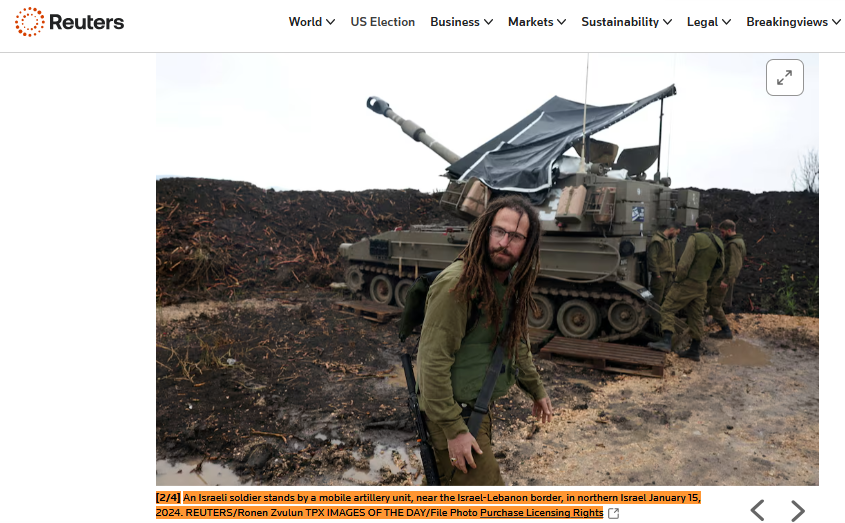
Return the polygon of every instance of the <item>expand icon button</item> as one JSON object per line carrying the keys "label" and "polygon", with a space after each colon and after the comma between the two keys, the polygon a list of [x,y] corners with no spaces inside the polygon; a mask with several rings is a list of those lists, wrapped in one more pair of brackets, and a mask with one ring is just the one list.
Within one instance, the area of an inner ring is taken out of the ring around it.
{"label": "expand icon button", "polygon": [[772,96],[798,96],[802,94],[804,89],[804,65],[801,60],[793,59],[774,59],[768,61],[766,67],[766,86],[768,94]]}

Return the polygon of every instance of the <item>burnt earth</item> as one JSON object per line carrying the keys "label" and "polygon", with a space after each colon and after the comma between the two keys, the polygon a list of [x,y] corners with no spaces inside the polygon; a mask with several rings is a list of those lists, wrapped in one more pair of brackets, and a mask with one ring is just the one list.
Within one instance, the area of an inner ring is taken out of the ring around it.
{"label": "burnt earth", "polygon": [[[419,484],[420,479],[399,356],[415,349],[415,338],[399,344],[396,319],[382,325],[329,308],[340,295],[313,288],[279,293],[275,298],[219,304],[184,320],[168,320],[161,314],[156,333],[156,458],[189,461],[196,458],[225,464],[244,478],[263,485]],[[756,343],[772,362],[765,367],[733,367],[722,364],[718,355],[725,343],[707,339],[704,362],[696,363],[669,355],[664,379],[606,373],[539,360],[535,362],[555,410],[553,425],[539,425],[531,417],[531,400],[515,387],[494,406],[494,450],[511,484],[565,485],[570,484],[702,484],[818,484],[818,319],[767,315],[733,315],[728,316],[737,337]],[[350,481],[343,476],[351,470],[369,472],[376,445],[392,443],[408,454],[408,462],[393,454],[399,473],[383,470],[374,478]],[[775,465],[761,472],[751,458],[777,456]],[[733,452],[730,459],[710,464],[711,453]],[[686,438],[706,438],[691,446]],[[666,468],[667,455],[675,464]]]}
{"label": "burnt earth", "polygon": [[[156,442],[158,459],[185,460],[198,457],[228,464],[235,472],[259,484],[336,484],[343,472],[353,468],[367,471],[376,441],[393,440],[413,445],[413,429],[406,405],[407,391],[399,355],[416,351],[416,336],[400,344],[396,319],[381,325],[330,308],[340,294],[308,288],[284,292],[247,307],[224,303],[183,320],[159,319],[156,343]],[[547,364],[543,374],[547,388],[561,408],[586,408],[594,391],[607,383],[608,376],[592,371]],[[517,387],[498,401],[494,413],[497,422],[509,427],[531,414],[531,402]],[[401,474],[384,473],[379,485],[418,483],[418,464],[413,456],[410,463],[403,463]]]}
{"label": "burnt earth", "polygon": [[[414,190],[376,190],[357,192],[278,192],[260,189],[249,183],[201,179],[173,178],[157,180],[156,237],[156,294],[159,305],[211,299],[242,298],[309,284],[324,287],[333,281],[342,281],[343,268],[337,249],[341,243],[351,242],[395,228],[419,224],[463,224],[440,209],[434,196]],[[724,189],[701,191],[701,213],[711,214],[716,224],[725,219],[734,219],[748,246],[748,255],[734,291],[733,312],[776,312],[794,315],[818,315],[819,264],[818,195],[792,192],[771,192],[760,194]],[[682,243],[691,231],[690,227],[679,239]]]}
{"label": "burnt earth", "polygon": [[338,245],[402,226],[443,223],[450,220],[433,197],[415,190],[395,190],[350,192],[279,192],[261,189],[244,182],[183,178],[157,180],[156,238],[156,294],[159,305],[201,300],[240,297],[256,294],[268,289],[285,289],[308,283],[320,286],[342,280],[343,269],[338,258]]}
{"label": "burnt earth", "polygon": [[[747,256],[734,289],[733,312],[776,312],[781,314],[818,316],[819,282],[819,245],[818,194],[791,192],[769,192],[758,194],[726,189],[712,189],[701,192],[701,213],[711,215],[716,226],[723,220],[729,219],[737,222],[737,232],[742,233],[747,246]],[[684,242],[693,229],[689,227],[678,241]],[[679,247],[678,256],[683,251]]]}
{"label": "burnt earth", "polygon": [[[357,435],[369,425],[403,430],[410,422],[401,405],[402,389],[394,387],[369,388],[365,381],[385,382],[400,360],[396,331],[330,309],[330,303],[339,297],[332,293],[306,290],[304,294],[294,291],[261,307],[235,309],[224,306],[217,313],[161,324],[157,330],[156,366],[157,388],[157,445],[160,457],[177,458],[200,456],[212,460],[235,461],[235,471],[255,476],[256,481],[270,481],[276,473],[292,479],[301,465],[317,460],[327,460],[339,450],[357,449],[362,456],[372,455],[371,443],[363,442]],[[330,444],[333,438],[345,442],[340,449]],[[328,436],[324,441],[313,437],[320,432]],[[345,464],[351,460],[334,456]]]}

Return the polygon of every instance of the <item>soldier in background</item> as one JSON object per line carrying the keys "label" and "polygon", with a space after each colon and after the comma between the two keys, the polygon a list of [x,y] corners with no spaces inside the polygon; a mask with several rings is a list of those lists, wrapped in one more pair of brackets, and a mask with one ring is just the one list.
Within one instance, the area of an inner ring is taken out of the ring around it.
{"label": "soldier in background", "polygon": [[651,274],[650,290],[654,297],[653,301],[659,305],[661,305],[666,294],[674,281],[675,265],[675,240],[679,234],[682,226],[677,222],[673,222],[661,232],[656,232],[651,239],[647,251],[648,267]]}
{"label": "soldier in background", "polygon": [[743,265],[743,260],[746,255],[746,246],[742,236],[736,232],[736,223],[730,220],[724,220],[718,227],[725,241],[725,269],[724,274],[713,287],[709,288],[708,305],[714,320],[721,327],[720,331],[710,334],[711,338],[726,339],[733,339],[732,333],[723,309],[723,302],[728,289],[732,287]]}
{"label": "soldier in background", "polygon": [[723,245],[721,239],[711,232],[712,218],[706,215],[700,215],[696,223],[698,231],[690,236],[676,270],[676,280],[666,296],[661,308],[661,327],[664,337],[662,341],[649,343],[649,347],[666,352],[670,351],[674,328],[675,314],[683,308],[687,308],[687,319],[692,339],[691,347],[678,355],[700,362],[700,350],[701,340],[704,333],[704,312],[708,288],[721,277],[724,265]]}

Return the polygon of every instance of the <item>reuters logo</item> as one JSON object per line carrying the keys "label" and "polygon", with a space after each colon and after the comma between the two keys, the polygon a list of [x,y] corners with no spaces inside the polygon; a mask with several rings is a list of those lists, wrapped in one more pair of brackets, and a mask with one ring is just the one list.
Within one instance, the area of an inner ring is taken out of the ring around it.
{"label": "reuters logo", "polygon": [[28,7],[21,10],[16,17],[16,28],[21,35],[27,37],[31,37],[39,34],[44,27],[45,22],[43,13],[35,7]]}

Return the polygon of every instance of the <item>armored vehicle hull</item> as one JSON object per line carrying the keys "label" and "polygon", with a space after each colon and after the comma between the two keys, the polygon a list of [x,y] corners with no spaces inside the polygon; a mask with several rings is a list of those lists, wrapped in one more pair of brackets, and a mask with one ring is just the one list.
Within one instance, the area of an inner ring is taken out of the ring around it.
{"label": "armored vehicle hull", "polygon": [[[659,308],[648,289],[647,244],[651,235],[677,221],[689,226],[694,225],[698,215],[699,193],[690,190],[674,191],[669,188],[669,180],[658,175],[647,181],[643,173],[659,156],[659,147],[630,150],[627,163],[620,165],[625,153],[615,162],[617,146],[593,140],[588,136],[581,154],[586,160],[560,155],[548,166],[554,177],[546,190],[525,195],[537,203],[542,231],[540,246],[540,270],[533,296],[541,311],[539,318],[529,314],[530,326],[539,329],[557,329],[562,335],[573,338],[617,341],[632,337],[643,331],[650,319],[659,318]],[[346,282],[350,289],[364,294],[376,302],[404,306],[405,294],[419,274],[444,268],[456,259],[468,241],[469,229],[467,225],[453,226],[412,226],[405,230],[390,231],[340,247],[340,254],[347,259]],[[441,199],[441,206],[469,222],[482,213],[491,199],[508,192],[491,188],[497,182],[469,176],[471,169],[463,173],[447,172],[450,182]],[[396,115],[385,102],[371,97],[367,107],[399,124],[408,135],[430,147],[454,166],[462,159],[431,138],[419,126]],[[517,136],[523,136],[526,131],[517,129]],[[591,148],[593,162],[587,162]],[[664,92],[675,94],[674,87]]]}

